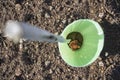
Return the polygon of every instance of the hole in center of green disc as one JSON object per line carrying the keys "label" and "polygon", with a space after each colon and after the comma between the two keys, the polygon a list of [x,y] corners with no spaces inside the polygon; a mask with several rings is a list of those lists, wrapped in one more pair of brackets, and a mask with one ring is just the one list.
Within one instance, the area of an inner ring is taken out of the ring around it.
{"label": "hole in center of green disc", "polygon": [[83,43],[83,37],[80,32],[72,32],[68,34],[66,38],[66,39],[70,39],[71,40],[68,44],[69,47],[74,51],[80,49]]}

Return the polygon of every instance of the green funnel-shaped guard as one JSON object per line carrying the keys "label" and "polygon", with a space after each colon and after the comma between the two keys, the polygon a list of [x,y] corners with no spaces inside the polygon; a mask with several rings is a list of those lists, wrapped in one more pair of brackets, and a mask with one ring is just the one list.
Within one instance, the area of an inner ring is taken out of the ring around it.
{"label": "green funnel-shaped guard", "polygon": [[74,32],[80,32],[83,37],[83,41],[82,45],[80,49],[76,50],[75,51],[71,49],[68,45],[68,42],[64,43],[58,43],[59,47],[59,49],[62,59],[68,64],[74,67],[83,67],[88,65],[92,63],[97,59],[101,52],[103,48],[104,42],[104,34],[102,29],[100,25],[96,22],[92,20],[86,19],[79,19],[81,20],[77,20],[67,26],[64,30],[61,35],[62,36],[65,38],[67,37],[69,33]]}

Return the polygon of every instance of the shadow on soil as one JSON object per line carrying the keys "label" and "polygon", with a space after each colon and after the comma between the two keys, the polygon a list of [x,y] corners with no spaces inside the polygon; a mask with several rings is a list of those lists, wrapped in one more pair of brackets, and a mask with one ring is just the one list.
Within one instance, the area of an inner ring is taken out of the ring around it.
{"label": "shadow on soil", "polygon": [[106,76],[106,79],[109,80],[120,80],[119,73],[120,75],[120,69],[119,56],[118,56],[120,53],[120,48],[119,50],[120,46],[120,25],[119,27],[120,24],[112,24],[108,22],[105,20],[104,20],[102,24],[101,22],[101,26],[102,26],[104,31],[105,37],[104,47],[102,52],[101,55],[100,55],[103,60],[107,60],[106,59],[105,53],[107,52],[109,57],[110,55],[115,57],[116,55],[116,59],[113,59],[117,61],[118,62],[112,62],[116,64],[113,69],[111,68],[109,68],[110,72],[109,70]]}
{"label": "shadow on soil", "polygon": [[101,57],[104,59],[106,51],[108,54],[109,55],[115,55],[119,53],[120,53],[120,49],[119,51],[120,45],[120,25],[119,27],[120,24],[111,24],[105,20],[104,21],[101,25],[102,26],[104,31],[105,37],[104,47],[102,53],[101,52]]}

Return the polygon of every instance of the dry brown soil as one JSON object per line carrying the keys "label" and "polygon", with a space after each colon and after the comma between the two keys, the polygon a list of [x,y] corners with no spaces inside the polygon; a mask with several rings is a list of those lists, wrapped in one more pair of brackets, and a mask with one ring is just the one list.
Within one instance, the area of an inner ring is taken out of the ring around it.
{"label": "dry brown soil", "polygon": [[[0,54],[0,80],[120,80],[120,0],[0,0]],[[72,67],[66,64],[62,59],[59,52],[57,43],[49,43],[45,42],[45,43],[38,42],[24,41],[23,44],[17,43],[19,44],[15,44],[12,42],[3,37],[2,30],[6,21],[11,19],[13,20],[24,21],[37,26],[40,26],[40,28],[47,30],[53,33],[60,34],[67,25],[75,20],[80,19],[84,19],[86,18],[95,20],[99,22],[103,29],[105,34],[105,42],[103,50],[100,56],[94,63],[89,66],[82,68],[78,68]]]}

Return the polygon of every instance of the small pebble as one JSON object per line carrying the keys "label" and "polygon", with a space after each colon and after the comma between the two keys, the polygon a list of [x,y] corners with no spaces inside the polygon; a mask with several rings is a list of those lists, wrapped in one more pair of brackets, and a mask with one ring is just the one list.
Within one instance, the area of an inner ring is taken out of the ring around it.
{"label": "small pebble", "polygon": [[57,73],[60,73],[60,69],[58,68],[56,68]]}
{"label": "small pebble", "polygon": [[50,15],[47,13],[45,13],[45,18],[50,18]]}
{"label": "small pebble", "polygon": [[1,35],[2,31],[0,28],[0,33]]}
{"label": "small pebble", "polygon": [[108,60],[105,60],[106,64],[109,65],[110,64]]}
{"label": "small pebble", "polygon": [[79,80],[79,78],[80,77],[76,76],[75,75],[74,80]]}
{"label": "small pebble", "polygon": [[54,8],[51,6],[49,6],[49,9],[52,10]]}
{"label": "small pebble", "polygon": [[52,69],[50,69],[49,72],[51,75],[53,73]]}
{"label": "small pebble", "polygon": [[99,13],[99,17],[102,18],[104,15],[104,13]]}
{"label": "small pebble", "polygon": [[65,24],[66,22],[66,20],[64,20],[61,22]]}
{"label": "small pebble", "polygon": [[98,2],[102,2],[102,0],[98,0]]}
{"label": "small pebble", "polygon": [[87,79],[83,77],[82,80],[86,80]]}
{"label": "small pebble", "polygon": [[77,5],[79,2],[79,0],[74,0],[74,1]]}
{"label": "small pebble", "polygon": [[102,60],[102,58],[100,57],[98,57],[98,60]]}
{"label": "small pebble", "polygon": [[15,75],[18,76],[20,76],[22,72],[21,71],[18,67],[15,71]]}
{"label": "small pebble", "polygon": [[105,56],[107,57],[108,56],[108,52],[105,52]]}
{"label": "small pebble", "polygon": [[29,76],[26,74],[25,76],[28,78]]}
{"label": "small pebble", "polygon": [[110,66],[113,68],[114,68],[114,65]]}
{"label": "small pebble", "polygon": [[109,59],[109,62],[112,63],[113,63],[113,61],[110,57]]}
{"label": "small pebble", "polygon": [[68,19],[68,23],[71,23],[71,19]]}
{"label": "small pebble", "polygon": [[22,8],[20,4],[16,4],[15,7],[16,10],[20,10]]}
{"label": "small pebble", "polygon": [[98,65],[103,67],[104,65],[102,61],[101,60],[98,64],[100,64]]}
{"label": "small pebble", "polygon": [[100,18],[96,21],[101,22],[103,20]]}
{"label": "small pebble", "polygon": [[94,14],[94,10],[90,10],[91,15],[93,12]]}
{"label": "small pebble", "polygon": [[48,66],[50,63],[50,61],[46,61],[45,64],[45,66]]}
{"label": "small pebble", "polygon": [[56,35],[59,35],[59,33],[57,32],[53,33]]}
{"label": "small pebble", "polygon": [[19,48],[20,52],[23,48],[23,40],[20,40]]}

